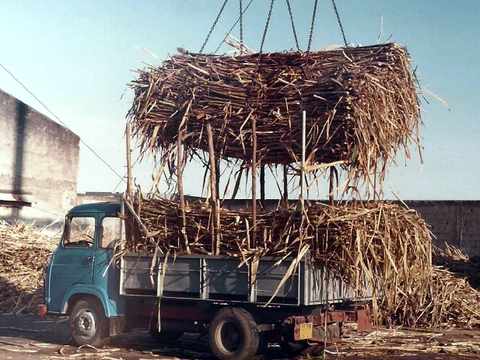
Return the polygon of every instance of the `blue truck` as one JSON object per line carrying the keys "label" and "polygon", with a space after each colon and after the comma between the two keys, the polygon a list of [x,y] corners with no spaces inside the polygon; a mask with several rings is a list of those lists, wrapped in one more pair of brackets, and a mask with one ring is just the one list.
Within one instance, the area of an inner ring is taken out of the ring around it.
{"label": "blue truck", "polygon": [[45,272],[45,301],[41,308],[42,314],[69,316],[73,342],[78,345],[89,344],[97,347],[110,337],[141,328],[148,330],[162,342],[174,341],[186,332],[191,333],[208,334],[210,348],[216,358],[224,360],[247,360],[266,348],[269,343],[279,343],[289,352],[299,351],[312,342],[319,342],[340,336],[343,322],[357,322],[359,330],[368,330],[370,326],[369,306],[364,306],[368,299],[356,297],[340,279],[330,276],[326,270],[313,266],[306,255],[298,265],[296,271],[286,282],[282,281],[291,264],[288,260],[280,262],[274,258],[262,258],[256,266],[255,278],[252,282],[252,264],[242,264],[240,259],[220,256],[196,255],[171,257],[153,256],[114,248],[121,240],[125,231],[126,208],[123,201],[80,205],[71,209],[66,216],[63,234],[58,246],[49,259]]}

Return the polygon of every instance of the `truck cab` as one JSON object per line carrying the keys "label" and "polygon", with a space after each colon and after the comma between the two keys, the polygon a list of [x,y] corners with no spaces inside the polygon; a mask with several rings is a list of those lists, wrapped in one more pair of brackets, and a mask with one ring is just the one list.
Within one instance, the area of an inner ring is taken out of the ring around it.
{"label": "truck cab", "polygon": [[112,260],[114,243],[121,235],[120,203],[107,202],[101,203],[80,205],[71,209],[66,216],[64,230],[58,247],[53,253],[47,265],[44,284],[46,312],[50,314],[65,315],[70,315],[74,340],[78,343],[98,344],[103,336],[118,332],[119,324],[125,309],[125,301],[119,294],[118,284],[119,278],[119,271],[114,265]]}

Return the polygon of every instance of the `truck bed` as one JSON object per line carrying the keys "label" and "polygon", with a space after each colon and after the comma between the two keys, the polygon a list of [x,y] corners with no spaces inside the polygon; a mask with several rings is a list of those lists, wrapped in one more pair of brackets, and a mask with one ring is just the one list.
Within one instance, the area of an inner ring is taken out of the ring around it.
{"label": "truck bed", "polygon": [[[130,296],[152,296],[164,299],[191,300],[200,300],[218,302],[237,302],[264,305],[270,300],[292,262],[286,259],[280,265],[275,265],[278,259],[265,257],[260,260],[255,283],[250,287],[250,267],[246,265],[239,267],[241,260],[230,257],[223,257],[203,256],[199,255],[170,257],[165,264],[164,258],[158,258],[157,265],[152,268],[152,256],[140,256],[135,254],[123,256],[121,260],[120,294]],[[297,270],[280,289],[270,305],[308,306],[324,304],[366,300],[366,297],[355,297],[353,291],[341,280],[331,275],[324,269],[312,266],[308,258],[301,261]]]}

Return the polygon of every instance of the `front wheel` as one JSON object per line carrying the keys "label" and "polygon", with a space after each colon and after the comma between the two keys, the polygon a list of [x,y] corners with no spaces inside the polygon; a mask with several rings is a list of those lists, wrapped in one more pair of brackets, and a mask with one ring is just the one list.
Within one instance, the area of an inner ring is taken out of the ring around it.
{"label": "front wheel", "polygon": [[221,360],[244,360],[253,358],[257,352],[259,347],[259,335],[255,321],[250,313],[242,308],[225,307],[219,310],[210,325],[209,334],[209,341],[211,350],[215,357]]}
{"label": "front wheel", "polygon": [[83,299],[76,302],[70,314],[70,318],[69,319],[72,336],[74,343],[79,346],[84,345],[101,346],[106,338],[107,326],[107,322],[102,308],[97,302],[89,299]]}

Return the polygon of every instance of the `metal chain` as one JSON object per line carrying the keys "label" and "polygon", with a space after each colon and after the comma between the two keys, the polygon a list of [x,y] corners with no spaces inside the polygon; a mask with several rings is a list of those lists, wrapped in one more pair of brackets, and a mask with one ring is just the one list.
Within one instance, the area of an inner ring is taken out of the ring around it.
{"label": "metal chain", "polygon": [[[220,42],[217,47],[213,53],[216,54],[219,50],[222,45],[233,30],[239,22],[240,21],[240,17],[238,17],[225,36]],[[247,11],[251,4],[252,4],[253,0],[250,0],[249,2],[242,12],[241,15],[244,15]]]}
{"label": "metal chain", "polygon": [[241,0],[239,0],[239,12],[240,34],[240,54],[243,54],[243,1]]}
{"label": "metal chain", "polygon": [[299,43],[295,26],[293,15],[291,7],[290,2],[289,0],[286,0],[286,2],[290,18],[292,29],[294,37],[297,50],[300,51]]}
{"label": "metal chain", "polygon": [[313,35],[314,28],[315,24],[317,8],[318,4],[318,0],[315,0],[314,7],[312,15],[311,25],[310,28],[308,44],[307,48],[307,52],[310,52]]}
{"label": "metal chain", "polygon": [[224,0],[224,1],[213,23],[205,39],[199,52],[200,53],[202,53],[213,31],[216,26],[221,15],[228,1],[229,0]]}
{"label": "metal chain", "polygon": [[267,17],[264,30],[262,37],[259,53],[261,54],[263,52],[263,48],[267,32],[271,18],[273,7],[273,5],[275,0],[271,0],[270,5],[269,11]]}
{"label": "metal chain", "polygon": [[336,0],[332,0],[333,7],[336,15],[337,21],[341,31],[345,46],[346,47],[348,47],[348,43],[346,38],[344,30],[340,17],[335,1]]}

